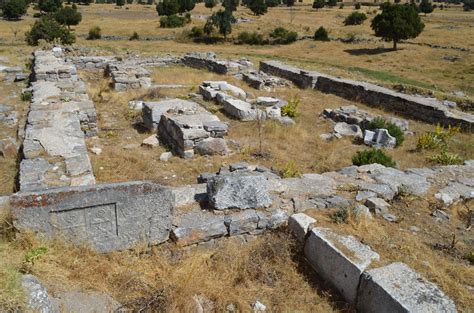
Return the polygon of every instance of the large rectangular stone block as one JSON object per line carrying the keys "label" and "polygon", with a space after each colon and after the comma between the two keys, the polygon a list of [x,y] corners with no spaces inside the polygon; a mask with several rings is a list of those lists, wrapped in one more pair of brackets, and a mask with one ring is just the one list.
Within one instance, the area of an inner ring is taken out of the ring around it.
{"label": "large rectangular stone block", "polygon": [[138,181],[133,182],[74,187],[64,187],[35,192],[23,192],[15,194],[11,197],[11,208],[15,227],[22,231],[32,231],[47,238],[61,236],[75,244],[88,244],[96,250],[103,252],[130,248],[139,243],[157,244],[167,240],[171,226],[174,198],[171,190],[160,185],[149,182]]}
{"label": "large rectangular stone block", "polygon": [[343,297],[348,303],[356,303],[357,291],[361,274],[373,261],[379,259],[379,255],[368,246],[363,244],[354,237],[340,235],[328,229],[322,228],[313,228],[306,242],[304,250],[305,255],[311,265],[321,277],[330,283]]}
{"label": "large rectangular stone block", "polygon": [[457,312],[454,302],[448,297],[433,283],[429,282],[424,279],[416,272],[403,263],[398,262],[379,268],[369,270],[362,275],[361,282],[358,295],[357,306],[358,311],[370,313],[383,312],[390,313],[421,312],[425,313],[446,312]]}

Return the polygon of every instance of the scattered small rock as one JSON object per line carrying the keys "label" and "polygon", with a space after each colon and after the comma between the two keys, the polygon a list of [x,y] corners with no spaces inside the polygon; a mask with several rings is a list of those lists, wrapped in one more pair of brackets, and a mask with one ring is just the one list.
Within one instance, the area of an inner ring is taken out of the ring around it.
{"label": "scattered small rock", "polygon": [[159,145],[159,141],[156,135],[152,135],[143,140],[141,145],[147,147],[151,148],[156,147]]}
{"label": "scattered small rock", "polygon": [[266,310],[266,306],[260,302],[258,301],[256,301],[252,306],[253,312],[256,313],[265,312]]}
{"label": "scattered small rock", "polygon": [[169,159],[172,157],[172,153],[170,152],[165,152],[161,154],[160,157],[160,161],[166,162],[170,160]]}
{"label": "scattered small rock", "polygon": [[388,213],[384,214],[383,213],[383,218],[389,222],[390,222],[394,223],[398,221],[398,219],[395,215]]}
{"label": "scattered small rock", "polygon": [[440,221],[442,220],[446,221],[450,219],[450,218],[449,214],[444,211],[437,209],[430,214],[438,220]]}
{"label": "scattered small rock", "polygon": [[89,150],[96,155],[100,155],[102,153],[102,149],[98,147],[94,147],[96,146],[93,147]]}

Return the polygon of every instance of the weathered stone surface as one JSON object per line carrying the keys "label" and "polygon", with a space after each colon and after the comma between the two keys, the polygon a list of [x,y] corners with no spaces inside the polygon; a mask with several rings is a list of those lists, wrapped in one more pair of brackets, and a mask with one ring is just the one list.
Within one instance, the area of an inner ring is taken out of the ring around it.
{"label": "weathered stone surface", "polygon": [[175,202],[175,207],[178,207],[190,205],[197,205],[201,202],[207,199],[207,188],[206,184],[195,184],[193,185],[188,185],[176,187],[172,187],[172,193],[174,194]]}
{"label": "weathered stone surface", "polygon": [[225,215],[224,223],[228,230],[228,234],[231,236],[243,234],[254,233],[258,227],[259,217],[255,210],[246,210],[241,212],[233,213],[229,213]]}
{"label": "weathered stone surface", "polygon": [[37,312],[55,312],[53,304],[49,295],[45,288],[38,280],[35,276],[28,274],[22,276],[21,282],[26,298],[28,309]]}
{"label": "weathered stone surface", "polygon": [[159,146],[159,141],[157,136],[155,135],[151,135],[143,140],[141,145],[146,147],[150,147],[151,148]]}
{"label": "weathered stone surface", "polygon": [[125,91],[129,89],[149,88],[151,85],[150,72],[145,69],[137,64],[129,64],[122,62],[116,62],[114,63],[108,63],[105,68],[105,75],[111,78],[111,84],[113,88],[117,91]]}
{"label": "weathered stone surface", "polygon": [[209,212],[201,211],[192,211],[180,216],[175,217],[173,224],[178,226],[171,231],[171,239],[181,246],[185,246],[200,242],[207,241],[216,238],[222,237],[228,234],[228,230],[224,222],[224,215],[215,215]]}
{"label": "weathered stone surface", "polygon": [[18,152],[18,146],[16,142],[13,138],[8,138],[0,140],[0,156],[11,159],[16,157]]}
{"label": "weathered stone surface", "polygon": [[251,104],[241,100],[232,98],[227,96],[223,102],[224,111],[232,117],[237,119],[241,121],[248,121],[255,120],[259,117],[259,113],[263,120],[264,118],[264,113],[258,109],[254,108]]}
{"label": "weathered stone surface", "polygon": [[311,265],[321,277],[331,283],[343,297],[347,301],[351,303],[355,303],[357,296],[357,291],[361,274],[374,260],[379,260],[379,255],[352,236],[343,236],[335,233],[329,229],[319,228],[313,228],[311,231],[304,248],[305,255]]}
{"label": "weathered stone surface", "polygon": [[51,299],[56,312],[86,313],[105,312],[115,312],[119,309],[121,305],[111,297],[108,295],[103,293],[90,291],[84,292],[86,291],[75,290],[77,291],[69,291],[60,293]]}
{"label": "weathered stone surface", "polygon": [[267,186],[267,181],[265,177],[261,175],[243,174],[234,174],[232,175],[216,176],[207,183],[207,188],[210,205],[215,209],[220,210],[236,208],[239,209],[252,209],[268,207],[273,203],[268,193]]}
{"label": "weathered stone surface", "polygon": [[171,152],[163,152],[160,156],[160,161],[165,162],[169,161],[169,159],[173,156]]}
{"label": "weathered stone surface", "polygon": [[386,167],[388,168],[381,168],[373,171],[371,175],[378,183],[387,185],[397,192],[403,188],[405,192],[420,196],[425,195],[428,191],[431,185],[424,176],[417,174],[408,172],[404,172],[396,169]]}
{"label": "weathered stone surface", "polygon": [[344,122],[338,122],[334,127],[334,131],[342,136],[348,136],[358,138],[362,138],[362,132],[361,128],[357,125],[352,124],[348,124]]}
{"label": "weathered stone surface", "polygon": [[290,216],[288,220],[288,226],[290,230],[299,242],[304,242],[309,231],[315,226],[316,220],[313,218],[303,213],[298,213]]}
{"label": "weathered stone surface", "polygon": [[469,183],[465,184],[458,182],[450,182],[447,186],[438,191],[435,195],[436,198],[443,202],[444,205],[450,205],[457,201],[462,200],[460,199],[466,200],[474,198],[474,184],[469,185]]}
{"label": "weathered stone surface", "polygon": [[373,130],[365,130],[364,137],[364,143],[367,145],[372,146],[378,148],[388,148],[390,149],[395,147],[396,145],[396,138],[390,135],[386,129],[377,129]]}
{"label": "weathered stone surface", "polygon": [[203,140],[198,142],[195,147],[195,152],[201,155],[226,155],[230,152],[229,148],[228,148],[225,140],[221,138],[207,138]]}
{"label": "weathered stone surface", "polygon": [[222,91],[230,94],[235,97],[246,100],[246,94],[244,90],[225,81],[204,81],[203,83],[203,87],[210,87],[216,91]]}
{"label": "weathered stone surface", "polygon": [[376,215],[382,215],[388,213],[391,206],[384,200],[380,198],[368,198],[365,202],[364,204]]}
{"label": "weathered stone surface", "polygon": [[188,113],[199,112],[203,112],[204,109],[194,102],[186,100],[176,98],[174,99],[170,99],[154,102],[143,102],[142,115],[144,126],[150,130],[156,131],[162,115],[169,111],[178,112]]}
{"label": "weathered stone surface", "polygon": [[15,227],[21,231],[29,230],[50,238],[58,235],[63,236],[75,244],[89,244],[98,251],[110,251],[130,248],[141,242],[156,244],[167,240],[171,224],[171,217],[174,201],[172,192],[167,188],[148,182],[130,182],[126,183],[108,184],[91,186],[55,188],[40,192],[20,192],[11,197],[11,207]]}
{"label": "weathered stone surface", "polygon": [[383,312],[457,312],[454,302],[449,298],[434,284],[425,280],[420,275],[403,263],[394,263],[380,268],[369,270],[362,275],[358,296],[357,309],[362,312],[374,313]]}

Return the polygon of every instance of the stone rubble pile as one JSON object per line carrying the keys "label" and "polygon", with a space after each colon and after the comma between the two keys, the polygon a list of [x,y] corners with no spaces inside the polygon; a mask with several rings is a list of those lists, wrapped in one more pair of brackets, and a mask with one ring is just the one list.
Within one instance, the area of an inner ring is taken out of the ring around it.
{"label": "stone rubble pile", "polygon": [[441,102],[435,99],[414,96],[398,92],[369,83],[333,77],[314,71],[308,71],[284,64],[278,61],[272,60],[260,62],[260,71],[286,79],[292,82],[301,88],[309,88],[316,89],[322,92],[334,94],[349,100],[358,101],[374,107],[380,107],[384,109],[396,112],[398,114],[422,121],[435,124],[440,124],[446,127],[450,125],[459,125],[463,131],[470,132],[474,132],[474,116],[469,113],[456,110],[450,110]]}
{"label": "stone rubble pile", "polygon": [[268,74],[264,72],[258,71],[251,71],[246,73],[242,73],[242,77],[243,81],[247,83],[251,87],[255,89],[262,90],[266,90],[270,91],[276,88],[283,88],[291,86],[291,82],[287,80],[274,76]]}
{"label": "stone rubble pile", "polygon": [[382,258],[367,245],[352,236],[342,235],[326,228],[317,227],[317,221],[305,214],[300,213],[290,216],[288,223],[289,227],[304,250],[304,254],[309,263],[320,276],[334,287],[348,303],[354,304],[359,312],[457,312],[454,302],[440,290],[438,286],[424,279],[416,272],[403,263],[396,262],[382,267],[374,268],[374,261],[378,261]]}
{"label": "stone rubble pile", "polygon": [[156,102],[144,102],[142,113],[144,125],[149,129],[157,133],[161,143],[171,147],[172,152],[184,158],[189,158],[193,157],[195,153],[202,155],[225,155],[230,152],[226,142],[223,138],[227,133],[228,129],[228,125],[220,121],[218,117],[210,113],[198,104],[191,101],[179,99],[169,99]]}
{"label": "stone rubble pile", "polygon": [[94,184],[95,181],[84,138],[97,134],[97,124],[95,108],[93,102],[89,99],[84,82],[79,80],[75,66],[65,61],[61,54],[57,52],[37,50],[34,54],[33,76],[35,80],[31,84],[32,99],[27,119],[23,144],[24,159],[20,162],[20,172],[19,176],[20,190],[24,191],[37,190],[55,186],[74,186]]}
{"label": "stone rubble pile", "polygon": [[110,63],[106,65],[105,72],[106,77],[110,77],[111,81],[111,87],[117,91],[125,91],[131,89],[149,88],[152,84],[151,83],[150,72],[142,67],[136,64],[129,64],[118,62],[114,63]]}
{"label": "stone rubble pile", "polygon": [[[250,100],[246,99],[246,93],[240,88],[223,81],[204,81],[202,85],[199,87],[199,91],[205,100],[213,100],[222,105],[225,112],[231,117],[241,121],[250,121],[270,119],[275,120],[283,124],[288,125],[295,124],[292,119],[281,114],[281,108],[289,103],[285,101],[271,97],[259,97],[255,100]],[[258,109],[258,105],[266,106],[265,110]]]}
{"label": "stone rubble pile", "polygon": [[253,64],[246,59],[236,60],[218,60],[216,54],[212,52],[202,53],[192,52],[184,55],[182,59],[182,63],[187,66],[200,69],[206,69],[212,72],[220,74],[225,74],[236,75],[240,76],[240,73],[248,70],[253,68]]}

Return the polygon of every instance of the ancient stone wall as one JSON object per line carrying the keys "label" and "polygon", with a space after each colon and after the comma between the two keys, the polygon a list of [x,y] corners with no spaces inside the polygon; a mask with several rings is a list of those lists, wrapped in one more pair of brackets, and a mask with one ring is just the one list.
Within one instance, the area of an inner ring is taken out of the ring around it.
{"label": "ancient stone wall", "polygon": [[93,103],[88,97],[85,84],[78,78],[76,68],[73,64],[64,61],[61,55],[56,56],[52,51],[35,51],[34,56],[33,76],[35,80],[31,85],[32,98],[25,128],[25,135],[23,143],[23,159],[20,164],[19,182],[21,191],[28,191],[59,186],[72,186],[94,184],[95,180],[85,144],[85,137],[95,135],[97,131],[97,125],[95,108]]}
{"label": "ancient stone wall", "polygon": [[15,225],[20,231],[26,230],[33,231],[48,238],[60,236],[76,244],[90,244],[92,248],[102,252],[131,248],[138,243],[157,244],[167,240],[171,227],[174,199],[172,192],[167,188],[148,182],[129,182],[125,183],[107,184],[91,186],[57,188],[44,191],[18,193],[11,197],[10,202]]}
{"label": "ancient stone wall", "polygon": [[326,93],[331,93],[347,99],[364,103],[368,105],[393,111],[399,114],[429,123],[438,123],[444,126],[453,125],[459,125],[466,132],[474,132],[474,115],[460,111],[450,110],[439,101],[435,99],[413,96],[405,94],[372,84],[368,83],[332,77],[316,72],[305,71],[295,67],[289,66],[277,61],[262,61],[260,64],[260,70],[264,72],[290,80],[298,86],[302,88],[314,88]]}

